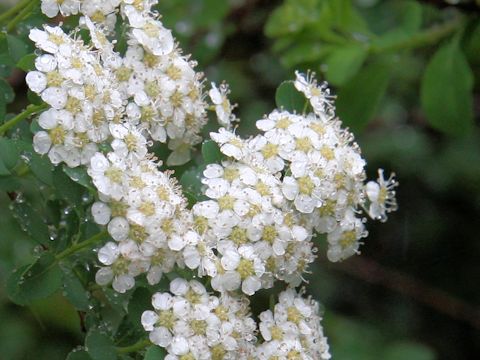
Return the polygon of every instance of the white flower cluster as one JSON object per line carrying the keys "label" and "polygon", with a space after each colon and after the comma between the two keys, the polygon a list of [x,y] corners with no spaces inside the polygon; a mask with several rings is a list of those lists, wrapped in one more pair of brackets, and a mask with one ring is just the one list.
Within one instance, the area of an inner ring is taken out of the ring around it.
{"label": "white flower cluster", "polygon": [[[88,28],[94,48],[90,44],[86,45],[76,36],[67,36],[60,27],[45,26],[45,30],[32,29],[30,36],[37,47],[47,53],[37,58],[36,70],[27,73],[27,82],[31,90],[37,93],[52,109],[42,115],[38,124],[44,130],[36,134],[34,144],[37,151],[42,154],[48,152],[52,163],[64,162],[71,167],[86,164],[96,150],[95,143],[111,143],[115,137],[108,125],[112,123],[127,124],[135,128],[143,137],[166,143],[173,151],[166,163],[172,165],[180,165],[190,160],[190,148],[201,141],[199,133],[207,120],[206,113],[207,105],[204,98],[202,74],[194,71],[195,62],[182,55],[176,45],[170,30],[166,29],[158,19],[149,12],[151,2],[123,1],[120,13],[128,23],[128,45],[124,56],[114,50],[114,44],[108,40],[104,28],[87,16],[82,18],[82,23]],[[95,1],[95,3],[110,4],[115,9],[119,2]],[[66,1],[57,6],[69,8]],[[230,114],[225,113],[226,120],[230,118]]]}
{"label": "white flower cluster", "polygon": [[209,273],[212,278],[211,284],[214,289],[220,291],[231,291],[241,288],[245,294],[252,295],[261,288],[268,288],[272,286],[275,279],[284,280],[294,286],[300,285],[306,266],[314,260],[314,248],[311,239],[311,229],[309,224],[303,222],[301,217],[289,208],[281,191],[281,181],[266,170],[238,162],[224,162],[222,166],[218,164],[209,164],[203,173],[204,177],[202,181],[206,186],[205,194],[211,199],[194,205],[193,209],[196,229],[217,252],[218,259],[215,271]]}
{"label": "white flower cluster", "polygon": [[117,19],[117,11],[120,6],[122,14],[125,6],[132,6],[138,11],[150,11],[152,6],[159,2],[156,0],[79,0],[41,0],[41,9],[42,13],[51,18],[60,14],[65,17],[78,14],[82,14],[89,17],[97,23],[102,24],[113,30]]}
{"label": "white flower cluster", "polygon": [[[342,260],[358,252],[360,240],[368,235],[360,211],[364,208],[372,218],[384,221],[387,213],[396,209],[394,188],[397,184],[392,177],[385,181],[381,170],[378,182],[370,182],[365,186],[365,162],[361,156],[359,147],[353,140],[353,136],[347,129],[342,129],[340,120],[335,117],[331,97],[324,85],[318,86],[314,79],[297,73],[295,87],[304,94],[314,112],[307,114],[293,114],[286,111],[275,110],[263,119],[257,121],[257,127],[264,133],[243,141],[232,132],[222,129],[217,133],[211,133],[212,139],[218,143],[222,152],[257,173],[268,174],[277,187],[272,193],[281,194],[277,202],[283,214],[291,214],[306,232],[304,238],[311,238],[313,229],[322,234],[327,234],[329,246],[327,256],[332,261]],[[206,195],[215,199],[217,195],[210,190]],[[269,209],[263,209],[264,213],[270,213]]]}
{"label": "white flower cluster", "polygon": [[326,360],[331,358],[327,341],[323,333],[323,329],[320,323],[319,307],[318,303],[310,298],[304,298],[293,289],[289,289],[279,294],[279,301],[274,307],[273,311],[268,310],[260,314],[260,319],[259,328],[264,342],[259,345],[256,350],[256,359],[262,360],[281,359]]}
{"label": "white flower cluster", "polygon": [[[385,179],[381,169],[378,180],[366,183],[365,164],[350,132],[336,119],[332,99],[326,86],[317,84],[313,76],[297,74],[295,87],[304,94],[313,112],[301,115],[277,109],[256,123],[262,134],[243,140],[230,129],[235,119],[227,85],[212,85],[209,95],[212,105],[207,104],[201,74],[194,71],[195,63],[180,52],[170,30],[166,29],[152,9],[157,0],[41,0],[42,11],[49,17],[81,14],[80,24],[89,31],[91,43],[85,44],[77,32],[68,36],[59,26],[31,30],[30,37],[44,54],[35,59],[36,70],[27,73],[28,86],[51,107],[38,117],[40,129],[34,136],[33,145],[38,154],[47,154],[53,164],[65,163],[69,167],[85,166],[98,192],[98,199],[91,208],[95,223],[106,227],[112,239],[98,250],[98,259],[102,266],[96,275],[97,284],[111,284],[117,292],[123,293],[133,288],[137,276],[144,273],[150,285],[158,284],[164,273],[186,268],[200,277],[208,276],[208,284],[219,296],[210,294],[200,282],[177,278],[170,282],[169,292],[156,293],[151,301],[155,311],[144,311],[141,321],[152,342],[168,350],[167,360],[192,360],[277,359],[326,360],[330,358],[316,302],[295,291],[317,255],[313,240],[316,233],[326,234],[329,246],[327,256],[332,261],[339,261],[358,252],[360,241],[366,234],[362,209],[374,219],[385,221],[388,213],[396,209],[394,176]],[[147,150],[154,140],[166,144],[171,151],[166,165],[180,165],[189,161],[191,148],[201,141],[200,132],[207,120],[206,109],[214,110],[221,128],[210,136],[228,158],[220,164],[207,164],[201,180],[207,200],[194,204],[191,210],[171,173],[159,171],[160,162]],[[251,318],[248,297],[261,289],[272,288],[276,279],[286,282],[290,287],[279,295],[279,301],[273,309],[261,313],[259,325]],[[116,51],[117,42],[109,39],[118,15],[125,21],[127,42],[124,54]]]}
{"label": "white flower cluster", "polygon": [[70,168],[89,163],[91,157],[97,150],[97,144],[105,141],[110,135],[108,125],[109,120],[114,122],[122,107],[122,95],[109,80],[110,75],[108,71],[102,67],[97,54],[89,49],[81,40],[75,39],[66,35],[61,28],[45,26],[45,30],[32,29],[29,36],[35,43],[37,47],[47,53],[38,57],[35,62],[36,70],[28,73],[26,79],[30,89],[40,95],[43,101],[47,103],[51,108],[40,115],[38,122],[43,130],[36,133],[33,140],[34,149],[41,154],[47,154],[54,165],[64,161]]}
{"label": "white flower cluster", "polygon": [[171,272],[175,265],[196,269],[200,263],[190,260],[191,252],[198,253],[197,247],[202,243],[200,236],[192,230],[193,220],[191,214],[186,208],[186,202],[173,178],[157,169],[157,165],[154,161],[147,159],[136,161],[129,161],[113,152],[106,156],[97,152],[92,158],[88,172],[98,190],[101,201],[96,202],[92,207],[93,218],[98,224],[107,225],[108,232],[115,242],[108,242],[98,252],[99,261],[105,266],[96,273],[96,280],[101,285],[106,285],[113,281],[113,289],[122,293],[132,288],[135,283],[134,277],[147,272],[147,280],[152,285],[158,283],[164,273]]}
{"label": "white flower cluster", "polygon": [[170,284],[170,292],[156,293],[151,300],[155,311],[148,310],[143,313],[141,320],[145,330],[149,332],[149,337],[151,342],[167,349],[169,354],[164,359],[169,360],[235,360],[250,359],[255,349],[256,335],[256,322],[250,317],[248,300],[244,297],[231,296],[223,293],[220,297],[209,295],[202,284],[194,280],[189,282],[180,278],[175,278]]}

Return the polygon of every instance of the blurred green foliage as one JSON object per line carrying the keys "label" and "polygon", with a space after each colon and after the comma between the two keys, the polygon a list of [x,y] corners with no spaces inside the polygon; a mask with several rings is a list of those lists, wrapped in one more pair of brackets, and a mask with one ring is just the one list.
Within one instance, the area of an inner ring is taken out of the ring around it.
{"label": "blurred green foliage", "polygon": [[[431,126],[447,133],[455,135],[465,135],[471,130],[473,119],[473,98],[472,91],[474,83],[470,62],[478,61],[478,53],[474,54],[469,49],[472,45],[469,28],[478,26],[478,19],[473,14],[464,14],[457,11],[440,11],[424,5],[419,1],[385,1],[366,9],[358,7],[351,0],[287,0],[273,12],[266,25],[265,34],[275,40],[273,50],[281,56],[281,62],[288,68],[311,68],[320,72],[328,82],[337,88],[339,100],[337,104],[338,113],[345,123],[355,130],[363,129],[377,114],[378,107],[391,86],[412,92],[411,84],[421,79],[420,90],[415,86],[417,98]],[[419,75],[408,78],[403,76],[406,69],[413,72],[417,71]],[[431,53],[422,51],[436,49],[435,54],[429,59]],[[467,60],[465,52],[471,54],[472,59]],[[418,65],[412,69],[413,58]],[[400,92],[396,97],[409,96]],[[399,81],[405,84],[397,85]]]}
{"label": "blurred green foliage", "polygon": [[[400,211],[388,224],[374,227],[363,250],[365,256],[445,292],[449,297],[475,305],[480,303],[478,221],[480,198],[480,135],[478,131],[478,87],[480,72],[480,8],[471,0],[449,7],[445,1],[307,0],[266,1],[244,0],[161,0],[158,8],[165,24],[173,30],[179,42],[212,81],[226,80],[231,86],[233,99],[239,104],[237,115],[242,119],[238,131],[242,135],[255,133],[254,122],[277,105],[299,110],[305,105],[292,91],[293,69],[313,70],[330,83],[337,96],[337,114],[354,130],[371,169],[379,166],[397,171],[401,186],[399,192]],[[88,207],[95,199],[86,173],[62,167],[53,168],[47,160],[35,154],[30,143],[36,124],[34,119],[30,124],[24,121],[0,133],[0,157],[0,359],[12,360],[32,358],[73,360],[160,359],[164,354],[156,346],[130,357],[132,347],[144,348],[139,318],[155,290],[140,283],[136,290],[123,296],[96,286],[93,279],[94,254],[86,252],[67,258],[61,257],[70,246],[81,246],[99,231],[90,218]],[[392,360],[477,359],[480,341],[479,329],[465,317],[451,318],[406,296],[356,278],[338,270],[343,265],[329,265],[319,258],[308,286],[314,297],[325,303],[325,331],[329,337],[334,360]],[[26,89],[22,72],[32,68],[33,48],[27,37],[29,29],[49,21],[36,9],[13,30],[0,32],[0,124],[12,118],[29,103],[39,103]],[[218,160],[221,156],[212,142],[204,142],[195,162],[176,171],[190,201],[199,197],[198,174],[201,166]],[[70,350],[86,343],[86,349]]]}

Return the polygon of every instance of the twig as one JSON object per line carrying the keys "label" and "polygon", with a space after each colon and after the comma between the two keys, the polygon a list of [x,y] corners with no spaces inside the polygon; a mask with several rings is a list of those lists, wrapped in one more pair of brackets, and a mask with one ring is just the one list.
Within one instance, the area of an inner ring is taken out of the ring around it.
{"label": "twig", "polygon": [[373,284],[379,285],[407,296],[434,309],[439,312],[460,321],[466,322],[476,329],[480,329],[480,309],[476,308],[468,303],[445,292],[399,271],[386,267],[370,259],[363,257],[357,257],[344,262],[339,266],[332,267],[350,275]]}

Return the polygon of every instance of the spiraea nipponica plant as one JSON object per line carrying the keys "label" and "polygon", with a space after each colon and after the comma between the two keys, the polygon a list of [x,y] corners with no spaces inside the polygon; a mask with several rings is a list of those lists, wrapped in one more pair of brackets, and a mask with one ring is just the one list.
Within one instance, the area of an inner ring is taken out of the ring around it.
{"label": "spiraea nipponica plant", "polygon": [[[238,119],[234,114],[227,84],[209,84],[190,56],[184,54],[171,31],[164,26],[152,0],[41,0],[41,12],[57,21],[59,16],[77,21],[75,29],[67,32],[59,21],[30,30],[29,37],[37,49],[34,68],[26,74],[27,87],[41,99],[33,137],[33,150],[71,176],[80,174],[94,200],[88,203],[88,219],[101,231],[53,255],[52,263],[66,268],[79,265],[85,259],[77,256],[74,262],[64,261],[86,249],[96,256],[89,287],[137,303],[137,289],[149,294],[150,304],[135,312],[132,305],[119,304],[126,312],[139,315],[130,319],[132,326],[140,325],[144,331],[135,334],[137,343],[119,349],[143,354],[145,350],[168,360],[289,359],[316,360],[330,358],[328,343],[321,324],[322,317],[318,302],[307,295],[303,285],[310,266],[317,258],[319,243],[326,241],[326,258],[334,263],[360,253],[360,247],[368,233],[365,225],[367,218],[386,222],[387,214],[397,209],[394,176],[385,177],[383,170],[378,170],[378,180],[367,181],[364,160],[352,134],[335,115],[334,99],[325,83],[317,83],[314,73],[296,73],[290,88],[303,96],[304,107],[294,112],[280,106],[256,122],[257,133],[245,139],[235,132]],[[96,358],[94,345],[101,339],[110,345],[120,333],[92,319],[85,324],[88,333],[85,346],[77,350]],[[176,168],[187,163],[197,168],[199,176],[192,178],[201,190],[200,196],[191,196],[185,183],[178,182]],[[270,289],[271,307],[255,314],[251,306],[262,289]],[[215,161],[203,160],[198,151],[202,147],[216,151]],[[206,139],[202,131],[209,120],[217,123]],[[154,151],[160,143],[167,150],[159,154]],[[118,50],[119,41],[124,41],[124,49]],[[95,314],[94,306],[85,311]],[[123,32],[116,31],[120,22]]]}

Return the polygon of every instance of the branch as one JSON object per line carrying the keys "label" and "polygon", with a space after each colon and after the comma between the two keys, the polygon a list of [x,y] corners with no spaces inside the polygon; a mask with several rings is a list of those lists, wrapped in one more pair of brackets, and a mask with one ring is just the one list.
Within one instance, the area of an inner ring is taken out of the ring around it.
{"label": "branch", "polygon": [[42,111],[48,108],[48,104],[42,104],[40,105],[30,105],[21,113],[6,122],[0,126],[0,136],[1,136],[7,131],[15,126],[20,122],[25,119],[29,118],[30,116],[34,114]]}
{"label": "branch", "polygon": [[362,257],[357,257],[344,262],[339,266],[333,268],[344,272],[352,276],[373,284],[379,285],[409,297],[434,309],[440,313],[469,324],[476,329],[480,329],[480,310],[464,301],[449,294],[442,290],[433,287],[406,274],[402,273],[397,270],[385,267],[373,260]]}

